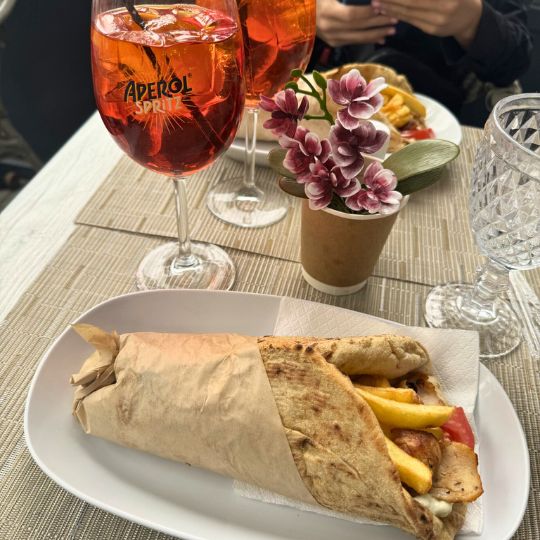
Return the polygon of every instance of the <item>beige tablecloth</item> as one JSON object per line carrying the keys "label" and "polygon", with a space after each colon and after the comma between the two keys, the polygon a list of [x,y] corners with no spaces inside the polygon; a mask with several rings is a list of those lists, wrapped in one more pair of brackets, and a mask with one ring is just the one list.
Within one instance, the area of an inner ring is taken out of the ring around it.
{"label": "beige tablecloth", "polygon": [[[470,170],[476,147],[482,131],[465,127],[461,155],[447,167],[440,181],[433,186],[412,196],[407,206],[400,214],[375,270],[375,275],[431,284],[470,279],[480,260],[468,227],[468,190]],[[176,234],[173,189],[162,176],[143,169],[125,156],[78,216],[77,222],[81,224],[171,238]],[[225,157],[213,166],[189,178],[187,184],[192,235],[194,239],[207,241],[223,246],[298,262],[300,258],[299,234],[300,226],[300,199],[290,198],[290,211],[284,220],[270,228],[241,230],[218,220],[206,209],[206,195],[210,187],[223,178],[238,176],[243,172],[243,165]],[[269,168],[257,168],[257,182],[264,188],[265,183],[276,182],[277,176]]]}

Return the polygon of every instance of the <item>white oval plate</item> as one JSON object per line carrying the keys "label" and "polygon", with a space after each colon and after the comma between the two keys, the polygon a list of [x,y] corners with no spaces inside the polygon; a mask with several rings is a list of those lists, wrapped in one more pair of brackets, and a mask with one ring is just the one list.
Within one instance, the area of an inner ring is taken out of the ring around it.
{"label": "white oval plate", "polygon": [[[415,94],[425,106],[427,110],[426,122],[427,126],[433,129],[438,139],[444,139],[459,145],[462,139],[462,131],[459,122],[455,116],[444,106],[430,97],[420,94]],[[271,149],[279,147],[278,142],[268,141],[258,141],[256,151],[256,162],[258,166],[268,167],[267,156]],[[237,161],[244,161],[245,142],[244,138],[237,137],[226,152],[226,156]]]}
{"label": "white oval plate", "polygon": [[[45,473],[63,488],[91,504],[142,525],[188,540],[325,540],[332,538],[343,540],[404,540],[411,537],[388,526],[368,526],[243,498],[234,494],[231,480],[212,473],[122,447],[85,434],[70,414],[73,391],[68,383],[69,377],[92,351],[71,329],[67,329],[54,343],[42,359],[32,382],[25,411],[24,426],[27,444],[33,458]],[[240,293],[178,290],[135,293],[106,301],[81,316],[78,320],[118,331],[211,332],[236,332],[254,335],[272,334],[280,303],[280,297]],[[481,366],[476,422],[479,427],[481,472],[484,488],[484,530],[479,540],[508,540],[521,522],[527,503],[530,477],[528,452],[522,429],[513,407],[501,386],[487,368]],[[299,300],[307,310],[317,310],[321,305]]]}

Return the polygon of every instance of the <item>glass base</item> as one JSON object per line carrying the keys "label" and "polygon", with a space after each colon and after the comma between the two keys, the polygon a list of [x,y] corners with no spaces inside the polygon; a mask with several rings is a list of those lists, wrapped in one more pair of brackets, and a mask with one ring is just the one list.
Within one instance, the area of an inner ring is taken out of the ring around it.
{"label": "glass base", "polygon": [[277,183],[269,183],[264,187],[264,191],[257,187],[245,188],[242,177],[225,180],[217,184],[208,194],[207,205],[210,211],[219,219],[230,224],[246,228],[256,228],[268,226],[278,222],[284,218],[287,213],[289,205],[289,198],[279,187]]}
{"label": "glass base", "polygon": [[509,353],[517,347],[521,340],[521,328],[518,320],[510,305],[501,299],[497,300],[495,305],[497,314],[496,320],[479,322],[467,317],[462,308],[465,300],[471,293],[473,289],[473,285],[457,284],[448,284],[446,285],[438,286],[431,290],[427,297],[425,307],[425,319],[430,327],[472,330],[479,332],[480,344],[480,355],[483,359],[500,357]]}
{"label": "glass base", "polygon": [[139,290],[166,289],[180,288],[197,289],[230,290],[235,280],[235,268],[230,258],[225,251],[215,245],[196,242],[191,242],[192,254],[191,264],[187,266],[179,265],[176,260],[178,253],[178,245],[175,241],[163,245],[153,250],[146,255],[138,267],[136,275],[136,283]]}

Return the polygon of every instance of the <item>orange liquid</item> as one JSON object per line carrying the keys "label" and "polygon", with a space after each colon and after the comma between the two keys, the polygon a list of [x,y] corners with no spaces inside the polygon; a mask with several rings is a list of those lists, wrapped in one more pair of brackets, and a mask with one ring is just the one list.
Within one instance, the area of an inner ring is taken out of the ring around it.
{"label": "orange liquid", "polygon": [[297,68],[306,69],[313,46],[315,34],[315,0],[238,0],[238,7],[241,21],[246,61],[246,79],[247,93],[246,106],[256,106],[261,95],[271,97],[283,88],[290,79],[291,70]]}
{"label": "orange liquid", "polygon": [[230,145],[236,133],[244,104],[243,66],[240,31],[235,21],[221,13],[194,5],[136,6],[147,29],[142,30],[124,8],[103,13],[95,18],[91,34],[94,89],[97,105],[105,125],[121,148],[135,160],[147,168],[169,175],[191,174],[213,162],[220,153]]}

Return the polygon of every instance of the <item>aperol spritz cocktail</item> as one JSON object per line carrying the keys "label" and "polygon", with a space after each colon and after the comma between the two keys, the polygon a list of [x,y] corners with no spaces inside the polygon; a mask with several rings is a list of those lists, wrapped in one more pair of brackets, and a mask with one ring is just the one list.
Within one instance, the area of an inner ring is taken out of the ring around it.
{"label": "aperol spritz cocktail", "polygon": [[235,133],[243,104],[239,69],[242,64],[240,47],[241,39],[236,20],[224,14],[196,5],[168,5],[164,6],[141,6],[136,9],[144,23],[144,31],[134,20],[125,7],[99,14],[96,18],[92,30],[92,64],[97,105],[106,127],[124,151],[142,165],[167,175],[190,174],[208,165],[230,144]]}
{"label": "aperol spritz cocktail", "polygon": [[227,254],[215,246],[188,241],[184,177],[208,166],[230,145],[236,133],[244,104],[244,98],[242,34],[235,0],[204,0],[181,4],[147,1],[139,6],[128,0],[94,0],[91,35],[93,80],[97,105],[105,126],[122,149],[144,167],[174,178],[179,242],[162,246],[145,257],[137,273],[137,283],[140,289],[171,287],[206,288],[230,288],[234,279],[234,268]]}
{"label": "aperol spritz cocktail", "polygon": [[315,0],[292,1],[288,0],[238,0],[238,6],[244,40],[246,63],[246,106],[257,107],[261,95],[271,97],[285,86],[289,80],[291,71],[296,68],[305,69],[312,50],[315,32]]}
{"label": "aperol spritz cocktail", "polygon": [[274,223],[285,217],[290,201],[275,184],[268,184],[262,188],[255,184],[256,139],[258,116],[258,105],[261,95],[271,97],[281,90],[290,79],[291,71],[296,68],[305,69],[312,51],[316,28],[315,23],[316,0],[237,0],[244,41],[247,115],[246,119],[244,171],[243,177],[228,179],[218,184],[209,194],[208,205],[211,211],[222,220],[243,227],[263,227]]}

